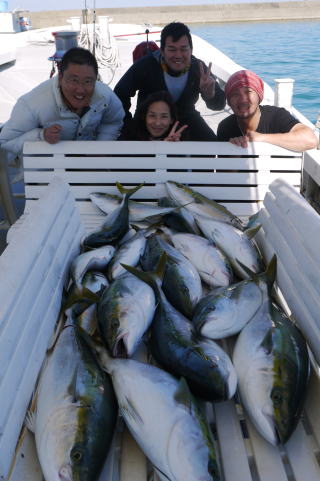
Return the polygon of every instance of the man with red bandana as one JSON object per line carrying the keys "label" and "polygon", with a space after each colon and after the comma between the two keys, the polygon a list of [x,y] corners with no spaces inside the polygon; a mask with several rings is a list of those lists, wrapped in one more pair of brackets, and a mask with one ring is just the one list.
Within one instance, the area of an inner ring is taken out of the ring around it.
{"label": "man with red bandana", "polygon": [[231,75],[225,86],[225,94],[229,105],[234,113],[219,123],[217,134],[219,141],[229,141],[234,144],[246,148],[249,142],[267,142],[294,151],[303,151],[317,147],[318,140],[312,129],[301,123],[285,109],[274,106],[264,105],[260,105],[263,99],[264,93],[264,84],[261,78],[253,72],[249,70],[241,70]]}
{"label": "man with red bandana", "polygon": [[169,92],[174,100],[180,125],[188,125],[188,137],[192,140],[216,140],[216,135],[194,107],[200,95],[210,110],[222,110],[225,106],[225,98],[224,93],[215,78],[211,73],[211,64],[207,67],[203,62],[192,55],[192,38],[188,27],[181,22],[174,22],[165,26],[161,33],[161,49],[150,53],[134,63],[123,76],[116,85],[114,91],[121,100],[126,113],[125,122],[125,129],[130,130],[130,124],[133,118],[130,112],[131,100],[138,91],[137,108],[152,93],[165,90]]}

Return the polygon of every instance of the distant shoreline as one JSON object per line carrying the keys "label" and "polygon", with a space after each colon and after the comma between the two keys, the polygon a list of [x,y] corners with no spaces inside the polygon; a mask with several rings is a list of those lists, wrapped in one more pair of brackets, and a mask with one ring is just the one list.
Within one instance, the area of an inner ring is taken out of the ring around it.
{"label": "distant shoreline", "polygon": [[[99,16],[107,15],[113,18],[113,23],[123,23],[138,24],[151,23],[157,25],[164,25],[173,21],[180,21],[187,24],[198,23],[219,23],[242,22],[277,21],[308,20],[315,20],[320,19],[320,1],[307,0],[303,1],[228,4],[202,5],[172,6],[158,6],[139,8],[97,8],[95,13]],[[82,9],[74,10],[45,11],[37,12],[25,11],[22,15],[30,17],[34,29],[68,24],[67,19],[73,16],[81,16]]]}

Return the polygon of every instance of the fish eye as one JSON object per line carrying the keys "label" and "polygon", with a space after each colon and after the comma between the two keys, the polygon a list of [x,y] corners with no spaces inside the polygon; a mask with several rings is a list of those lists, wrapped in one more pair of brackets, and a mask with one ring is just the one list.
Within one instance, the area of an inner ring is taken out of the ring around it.
{"label": "fish eye", "polygon": [[283,397],[281,391],[278,389],[273,389],[271,395],[272,400],[274,405],[277,406],[281,405],[283,400]]}
{"label": "fish eye", "polygon": [[71,452],[71,458],[73,462],[78,463],[82,460],[83,454],[79,449],[76,449]]}

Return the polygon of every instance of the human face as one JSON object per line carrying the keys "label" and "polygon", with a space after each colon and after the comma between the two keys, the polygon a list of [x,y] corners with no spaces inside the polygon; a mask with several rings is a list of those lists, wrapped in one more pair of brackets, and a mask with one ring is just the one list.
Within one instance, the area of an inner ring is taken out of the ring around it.
{"label": "human face", "polygon": [[248,119],[254,116],[256,112],[259,112],[259,105],[260,101],[257,93],[252,89],[248,87],[245,86],[234,89],[229,97],[228,102],[234,113],[238,118],[243,119]]}
{"label": "human face", "polygon": [[152,138],[160,138],[165,135],[173,121],[170,113],[170,109],[167,103],[163,101],[158,101],[151,104],[148,109],[146,116],[146,128]]}
{"label": "human face", "polygon": [[174,42],[171,36],[168,36],[165,41],[165,45],[161,52],[168,67],[174,72],[178,73],[182,71],[191,64],[191,58],[192,50],[189,43],[188,37],[184,34],[178,41]]}
{"label": "human face", "polygon": [[96,75],[93,67],[88,65],[79,65],[70,63],[64,72],[63,75],[59,74],[59,84],[66,103],[70,106],[73,111],[80,112],[85,107],[90,106],[90,100],[94,91],[96,79]]}

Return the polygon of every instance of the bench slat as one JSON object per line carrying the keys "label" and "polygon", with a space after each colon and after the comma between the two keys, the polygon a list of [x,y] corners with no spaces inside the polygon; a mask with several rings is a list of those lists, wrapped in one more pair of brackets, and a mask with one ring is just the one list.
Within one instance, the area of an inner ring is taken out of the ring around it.
{"label": "bench slat", "polygon": [[[230,172],[226,173],[216,172],[186,172],[169,172],[165,170],[150,172],[141,172],[85,171],[76,171],[78,172],[64,171],[62,173],[64,180],[70,184],[79,184],[90,185],[91,189],[97,186],[105,184],[113,184],[117,181],[123,184],[133,183],[137,185],[144,182],[148,184],[165,182],[171,180],[192,185],[219,185],[221,184],[229,186],[229,191],[231,185],[262,185],[267,186],[272,182],[279,177],[279,173],[263,171],[255,172]],[[25,182],[28,184],[40,183],[38,184],[50,183],[53,177],[57,175],[56,171],[25,171]],[[292,184],[299,185],[300,181],[300,173],[286,173],[286,180]],[[29,185],[27,192],[32,188]]]}
{"label": "bench slat", "polygon": [[214,155],[230,155],[234,156],[245,155],[265,155],[280,156],[301,157],[300,153],[289,151],[277,146],[262,142],[250,143],[247,149],[243,149],[227,142],[171,142],[155,141],[151,142],[139,141],[86,141],[82,142],[72,141],[63,141],[56,144],[49,144],[45,142],[24,142],[24,155],[26,156],[35,154],[40,155],[50,155],[55,154],[68,155],[72,154],[77,155],[88,155],[105,153],[119,155],[125,155],[134,153],[135,155],[144,154],[162,154],[167,155],[169,149],[171,155],[186,155],[186,151],[190,155],[203,156],[203,154]]}
{"label": "bench slat", "polygon": [[218,439],[219,441],[219,449],[221,454],[223,471],[226,480],[248,481],[251,480],[251,476],[245,447],[241,431],[238,417],[235,405],[233,401],[228,401],[226,402],[216,403],[214,407]]}

